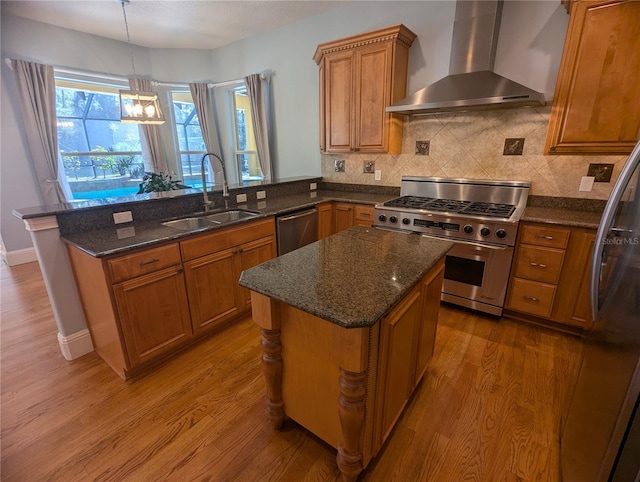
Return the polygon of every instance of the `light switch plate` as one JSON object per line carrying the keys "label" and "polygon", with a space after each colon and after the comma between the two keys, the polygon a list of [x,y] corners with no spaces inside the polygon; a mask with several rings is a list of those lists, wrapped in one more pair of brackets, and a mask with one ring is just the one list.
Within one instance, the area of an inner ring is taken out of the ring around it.
{"label": "light switch plate", "polygon": [[123,211],[125,212],[121,212],[113,213],[114,224],[118,224],[132,222],[133,220],[131,211]]}
{"label": "light switch plate", "polygon": [[238,194],[236,197],[236,202],[238,203],[242,203],[247,201],[247,195],[245,194]]}
{"label": "light switch plate", "polygon": [[580,188],[579,186],[579,191],[585,192],[589,192],[592,191],[593,186],[595,179],[595,177],[589,176],[583,176],[581,179]]}
{"label": "light switch plate", "polygon": [[257,191],[256,196],[258,200],[267,198],[266,197],[266,191]]}
{"label": "light switch plate", "polygon": [[374,176],[374,180],[378,181],[381,180],[381,170],[377,169],[379,170],[375,170]]}
{"label": "light switch plate", "polygon": [[312,190],[312,191],[317,189],[317,183],[310,183],[310,190]]}

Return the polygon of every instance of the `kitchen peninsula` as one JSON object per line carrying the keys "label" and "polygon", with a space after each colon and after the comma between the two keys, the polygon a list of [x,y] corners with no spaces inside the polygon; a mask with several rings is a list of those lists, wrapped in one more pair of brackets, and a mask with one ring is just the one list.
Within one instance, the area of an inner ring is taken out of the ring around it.
{"label": "kitchen peninsula", "polygon": [[454,244],[447,241],[373,228],[354,227],[244,271],[239,284],[251,290],[253,319],[261,328],[263,352],[262,360],[266,384],[267,415],[272,426],[277,429],[281,427],[286,416],[297,422],[338,450],[337,462],[345,481],[354,481],[380,449],[422,377],[433,352],[444,267],[444,255]]}

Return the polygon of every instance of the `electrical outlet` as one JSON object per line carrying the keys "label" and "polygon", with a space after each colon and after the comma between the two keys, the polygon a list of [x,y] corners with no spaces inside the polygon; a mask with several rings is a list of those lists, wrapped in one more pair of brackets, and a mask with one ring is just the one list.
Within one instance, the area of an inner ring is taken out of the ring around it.
{"label": "electrical outlet", "polygon": [[317,183],[310,183],[310,190],[312,190],[312,191],[317,189]]}
{"label": "electrical outlet", "polygon": [[581,179],[580,188],[579,186],[579,191],[585,192],[589,192],[592,191],[593,186],[595,179],[595,177],[589,176],[583,176]]}
{"label": "electrical outlet", "polygon": [[375,180],[377,181],[381,180],[381,170],[375,170],[374,177]]}
{"label": "electrical outlet", "polygon": [[123,211],[125,212],[121,212],[113,213],[114,224],[118,224],[132,222],[133,220],[131,211]]}
{"label": "electrical outlet", "polygon": [[257,191],[256,196],[258,200],[267,198],[266,197],[266,191]]}
{"label": "electrical outlet", "polygon": [[239,203],[243,203],[247,201],[247,195],[245,194],[238,194],[236,197],[236,202]]}

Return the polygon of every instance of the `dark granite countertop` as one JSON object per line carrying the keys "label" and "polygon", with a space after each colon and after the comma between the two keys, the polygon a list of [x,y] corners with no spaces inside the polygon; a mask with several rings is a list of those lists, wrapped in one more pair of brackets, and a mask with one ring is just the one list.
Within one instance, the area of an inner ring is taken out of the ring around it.
{"label": "dark granite countertop", "polygon": [[346,328],[367,327],[373,325],[385,315],[445,254],[453,246],[452,242],[375,228],[353,227],[242,272],[239,284],[245,287]]}
{"label": "dark granite countertop", "polygon": [[117,254],[122,254],[133,249],[145,247],[174,240],[178,240],[194,234],[221,229],[241,223],[312,207],[321,202],[338,201],[366,204],[373,204],[390,199],[395,196],[370,193],[363,193],[343,191],[320,190],[286,195],[240,204],[234,207],[260,212],[258,216],[240,221],[189,231],[181,231],[161,225],[167,218],[152,220],[139,221],[97,229],[87,229],[64,233],[61,237],[63,241],[80,249],[95,257],[101,257]]}
{"label": "dark granite countertop", "polygon": [[602,212],[572,210],[562,208],[542,207],[528,206],[523,215],[521,221],[561,225],[570,227],[574,227],[590,229],[597,229],[601,218]]}

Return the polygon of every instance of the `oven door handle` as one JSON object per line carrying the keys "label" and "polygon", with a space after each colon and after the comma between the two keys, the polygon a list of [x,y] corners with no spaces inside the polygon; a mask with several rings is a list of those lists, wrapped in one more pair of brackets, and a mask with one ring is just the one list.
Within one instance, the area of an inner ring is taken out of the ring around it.
{"label": "oven door handle", "polygon": [[511,247],[509,246],[495,246],[491,245],[472,242],[456,239],[452,239],[445,237],[441,237],[424,234],[421,234],[421,236],[429,238],[445,240],[451,241],[455,243],[459,243],[468,245],[476,247],[485,248],[500,251],[504,251]]}

